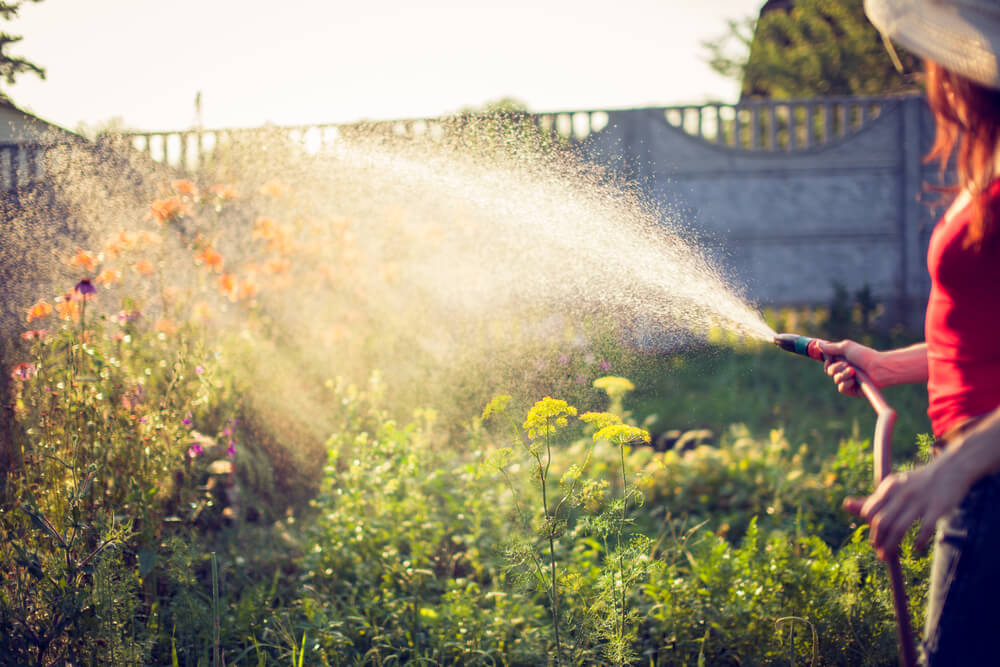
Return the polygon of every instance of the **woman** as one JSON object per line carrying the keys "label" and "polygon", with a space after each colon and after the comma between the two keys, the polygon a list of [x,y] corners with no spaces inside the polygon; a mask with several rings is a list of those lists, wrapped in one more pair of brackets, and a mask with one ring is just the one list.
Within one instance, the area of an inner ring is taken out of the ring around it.
{"label": "woman", "polygon": [[1000,664],[995,633],[1000,631],[1000,249],[1000,73],[1000,2],[992,0],[865,0],[866,13],[883,35],[925,59],[927,96],[936,121],[937,138],[927,160],[938,159],[943,169],[954,152],[957,181],[954,201],[933,232],[927,256],[932,285],[925,324],[925,343],[882,353],[850,341],[825,344],[824,353],[843,360],[826,363],[826,368],[842,393],[858,395],[853,367],[864,369],[880,386],[913,382],[927,382],[930,416],[936,438],[936,456],[925,467],[887,477],[870,497],[845,499],[845,507],[870,523],[872,541],[881,559],[895,552],[909,526],[919,521],[917,547],[925,546],[938,526],[923,648],[927,664],[968,665]]}

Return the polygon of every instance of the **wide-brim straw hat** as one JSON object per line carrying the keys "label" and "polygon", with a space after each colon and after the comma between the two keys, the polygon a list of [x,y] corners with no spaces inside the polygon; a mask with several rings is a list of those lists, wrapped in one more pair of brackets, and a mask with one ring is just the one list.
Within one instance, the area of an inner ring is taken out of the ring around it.
{"label": "wide-brim straw hat", "polygon": [[997,55],[1000,51],[1000,0],[864,0],[865,11],[870,20],[883,35],[916,55],[927,58],[949,70],[990,88],[1000,89],[1000,69]]}

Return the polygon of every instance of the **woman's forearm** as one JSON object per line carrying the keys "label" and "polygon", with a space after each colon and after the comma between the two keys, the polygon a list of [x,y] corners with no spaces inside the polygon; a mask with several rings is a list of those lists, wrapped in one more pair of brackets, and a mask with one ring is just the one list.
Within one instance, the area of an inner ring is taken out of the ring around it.
{"label": "woman's forearm", "polygon": [[924,383],[928,381],[927,343],[918,343],[907,347],[891,350],[880,353],[877,366],[873,371],[873,378],[879,386],[888,386],[913,383]]}
{"label": "woman's forearm", "polygon": [[979,423],[953,442],[948,442],[943,456],[947,461],[947,465],[958,472],[959,477],[969,487],[979,479],[1000,470],[1000,407],[983,418]]}

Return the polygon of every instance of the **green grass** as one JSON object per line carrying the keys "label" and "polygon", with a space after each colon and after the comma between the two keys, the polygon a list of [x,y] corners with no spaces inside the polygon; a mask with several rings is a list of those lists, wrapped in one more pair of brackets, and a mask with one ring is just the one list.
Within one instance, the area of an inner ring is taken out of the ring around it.
{"label": "green grass", "polygon": [[[829,454],[835,451],[839,442],[848,437],[870,438],[875,423],[875,414],[866,399],[840,395],[820,363],[782,352],[771,345],[748,349],[702,348],[682,355],[666,356],[637,366],[632,374],[638,389],[627,404],[640,421],[655,415],[651,429],[656,433],[668,430],[710,429],[718,435],[732,424],[745,424],[753,434],[765,435],[772,429],[781,428],[792,444],[808,443],[817,454]],[[915,455],[917,434],[930,432],[930,424],[926,414],[926,388],[920,385],[885,388],[883,394],[898,414],[894,434],[894,455],[901,462]]]}

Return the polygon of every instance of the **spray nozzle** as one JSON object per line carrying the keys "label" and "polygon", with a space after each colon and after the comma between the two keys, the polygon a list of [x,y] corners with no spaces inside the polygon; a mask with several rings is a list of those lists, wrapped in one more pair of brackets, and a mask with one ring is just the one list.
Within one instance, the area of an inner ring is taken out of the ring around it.
{"label": "spray nozzle", "polygon": [[821,339],[813,338],[790,333],[776,334],[773,340],[774,344],[783,350],[811,358],[817,360],[823,360],[824,356],[820,348]]}

